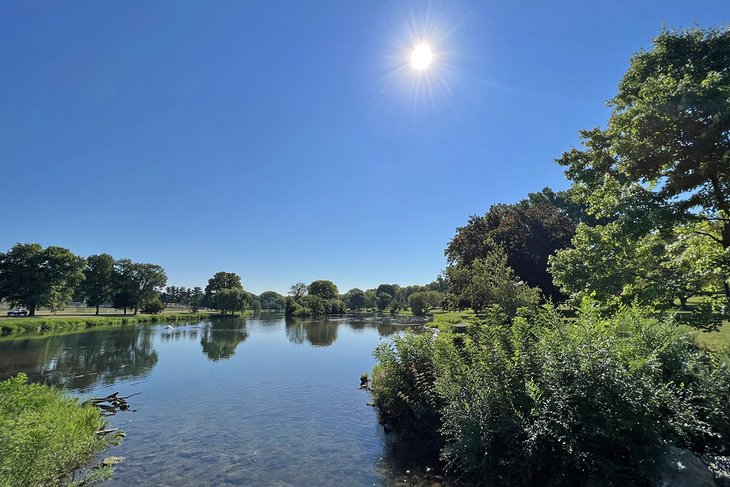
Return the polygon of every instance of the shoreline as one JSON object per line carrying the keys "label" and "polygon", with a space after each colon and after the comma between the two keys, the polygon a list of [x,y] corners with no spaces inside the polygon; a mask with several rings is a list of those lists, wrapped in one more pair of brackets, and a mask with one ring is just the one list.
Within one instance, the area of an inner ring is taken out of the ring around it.
{"label": "shoreline", "polygon": [[0,319],[0,339],[7,339],[37,337],[83,330],[98,327],[111,327],[147,323],[156,323],[170,321],[188,321],[205,319],[216,315],[209,313],[191,313],[155,314],[120,315],[98,315],[72,316],[66,315],[34,317],[17,317]]}

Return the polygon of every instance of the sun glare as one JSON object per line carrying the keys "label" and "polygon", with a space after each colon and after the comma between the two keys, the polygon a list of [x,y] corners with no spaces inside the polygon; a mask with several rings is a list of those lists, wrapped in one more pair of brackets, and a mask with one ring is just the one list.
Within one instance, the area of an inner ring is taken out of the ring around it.
{"label": "sun glare", "polygon": [[430,48],[427,44],[423,44],[423,43],[416,46],[412,51],[410,61],[413,68],[420,71],[427,69],[431,65],[433,61],[433,55]]}

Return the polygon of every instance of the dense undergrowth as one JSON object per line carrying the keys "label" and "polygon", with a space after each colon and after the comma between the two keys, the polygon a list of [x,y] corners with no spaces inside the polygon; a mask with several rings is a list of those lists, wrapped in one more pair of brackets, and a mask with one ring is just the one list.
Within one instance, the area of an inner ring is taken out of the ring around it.
{"label": "dense undergrowth", "polygon": [[88,464],[94,455],[108,446],[110,439],[96,433],[106,425],[97,408],[80,404],[79,400],[65,396],[62,390],[38,384],[27,384],[27,376],[21,374],[0,383],[0,487],[51,486],[68,484],[72,472]]}
{"label": "dense undergrowth", "polygon": [[697,453],[726,453],[730,445],[730,359],[726,351],[711,351],[696,344],[693,335],[670,320],[652,317],[635,307],[605,317],[600,310],[586,306],[580,312],[576,320],[565,320],[554,309],[546,308],[515,318],[509,325],[496,318],[468,326],[467,333],[409,334],[380,345],[374,353],[379,362],[373,372],[373,397],[380,411],[403,435],[418,432],[441,446],[441,455],[450,470],[488,485],[643,485],[653,477],[659,456],[667,444],[687,448]]}

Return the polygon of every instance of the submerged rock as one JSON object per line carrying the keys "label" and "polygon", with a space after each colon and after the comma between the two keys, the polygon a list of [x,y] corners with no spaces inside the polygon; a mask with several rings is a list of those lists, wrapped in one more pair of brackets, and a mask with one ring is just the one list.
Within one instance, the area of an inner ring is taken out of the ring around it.
{"label": "submerged rock", "polygon": [[713,475],[709,468],[697,457],[693,453],[688,450],[674,447],[669,447],[659,462],[659,473],[652,485],[656,487],[717,487]]}

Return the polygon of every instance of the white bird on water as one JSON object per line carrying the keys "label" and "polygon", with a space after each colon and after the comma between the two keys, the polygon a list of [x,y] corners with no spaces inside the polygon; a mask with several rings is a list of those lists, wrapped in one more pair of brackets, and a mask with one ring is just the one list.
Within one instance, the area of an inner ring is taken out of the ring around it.
{"label": "white bird on water", "polygon": [[173,326],[169,324],[164,328],[168,330],[174,329],[173,328]]}

